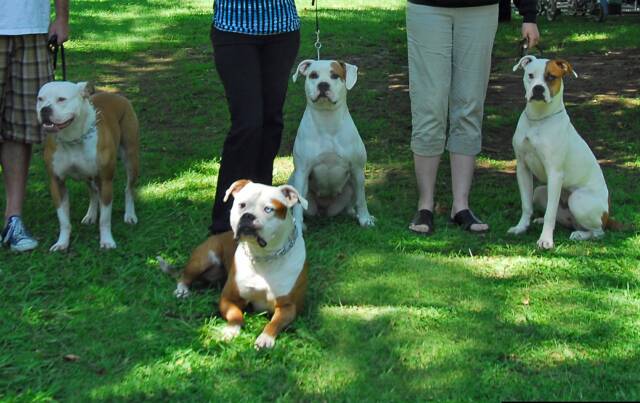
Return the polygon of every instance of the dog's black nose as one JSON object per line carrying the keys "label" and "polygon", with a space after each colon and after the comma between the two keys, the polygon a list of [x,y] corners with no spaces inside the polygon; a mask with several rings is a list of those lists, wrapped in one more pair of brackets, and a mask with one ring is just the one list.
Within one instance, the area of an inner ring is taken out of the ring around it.
{"label": "dog's black nose", "polygon": [[325,93],[326,92],[330,89],[330,87],[329,83],[325,82],[321,82],[318,84],[318,88],[321,93]]}
{"label": "dog's black nose", "polygon": [[544,94],[545,88],[541,85],[535,85],[532,89],[532,95],[535,97],[542,97]]}
{"label": "dog's black nose", "polygon": [[240,227],[252,227],[253,225],[254,220],[256,219],[255,215],[254,215],[250,213],[244,213],[240,218],[238,225]]}
{"label": "dog's black nose", "polygon": [[40,116],[42,121],[47,123],[51,121],[52,110],[51,107],[47,106],[45,107],[43,107],[40,111]]}

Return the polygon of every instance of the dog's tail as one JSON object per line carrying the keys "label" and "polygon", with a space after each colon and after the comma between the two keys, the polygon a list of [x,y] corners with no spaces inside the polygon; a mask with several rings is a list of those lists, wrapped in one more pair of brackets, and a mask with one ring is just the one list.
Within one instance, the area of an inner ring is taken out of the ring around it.
{"label": "dog's tail", "polygon": [[609,217],[608,217],[603,221],[604,223],[604,228],[609,230],[616,231],[620,231],[624,230],[628,228],[628,226],[624,224]]}
{"label": "dog's tail", "polygon": [[603,213],[602,218],[603,228],[614,231],[623,231],[621,230],[631,229],[631,226],[627,225],[615,220],[610,216],[611,208],[611,200],[609,197],[608,203],[609,207],[608,212]]}
{"label": "dog's tail", "polygon": [[159,269],[164,273],[173,277],[177,277],[179,276],[179,272],[178,268],[170,264],[160,256],[156,257],[158,263]]}

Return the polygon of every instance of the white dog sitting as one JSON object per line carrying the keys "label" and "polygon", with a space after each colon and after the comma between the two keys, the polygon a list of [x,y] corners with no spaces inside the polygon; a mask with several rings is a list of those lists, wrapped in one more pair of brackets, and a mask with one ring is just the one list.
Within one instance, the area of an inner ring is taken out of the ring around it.
{"label": "white dog sitting", "polygon": [[[522,215],[517,225],[509,229],[508,233],[517,234],[525,233],[529,226],[534,203],[545,212],[542,231],[537,243],[540,248],[549,249],[554,247],[553,233],[556,222],[575,230],[569,238],[573,240],[586,240],[603,236],[605,228],[614,228],[620,225],[609,218],[609,194],[602,171],[594,155],[571,123],[563,102],[563,77],[567,75],[577,75],[567,61],[538,59],[533,56],[524,56],[512,69],[523,68],[527,105],[519,120],[513,139],[513,146],[517,160],[517,177],[522,203]],[[533,189],[533,176],[547,185]]]}
{"label": "white dog sitting", "polygon": [[[365,176],[366,152],[364,144],[351,117],[346,103],[347,91],[355,85],[357,78],[357,67],[343,62],[327,60],[306,60],[300,63],[293,77],[294,83],[299,75],[306,76],[305,87],[307,105],[298,130],[293,149],[294,170],[289,181],[310,204],[305,214],[311,216],[318,214],[333,216],[343,212],[356,215],[360,226],[373,226],[375,218],[369,214],[365,193]],[[303,210],[298,206],[293,210],[297,221],[302,222]]]}

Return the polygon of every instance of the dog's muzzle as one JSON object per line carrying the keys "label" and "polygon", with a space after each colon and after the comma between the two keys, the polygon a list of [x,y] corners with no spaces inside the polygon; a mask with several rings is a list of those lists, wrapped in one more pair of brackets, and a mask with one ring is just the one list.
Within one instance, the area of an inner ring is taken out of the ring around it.
{"label": "dog's muzzle", "polygon": [[249,213],[244,213],[241,217],[238,223],[237,228],[235,233],[235,237],[236,241],[239,241],[241,237],[245,236],[248,237],[255,237],[257,242],[259,246],[264,248],[268,243],[259,235],[255,226],[254,222],[256,218],[253,214]]}
{"label": "dog's muzzle", "polygon": [[42,124],[43,129],[49,132],[56,132],[60,130],[65,128],[71,124],[74,119],[73,117],[66,121],[61,123],[57,123],[53,122],[52,118],[53,112],[52,108],[48,106],[44,106],[46,107],[41,108],[39,113]]}
{"label": "dog's muzzle", "polygon": [[545,101],[544,92],[545,94],[545,88],[541,85],[535,85],[532,89],[532,95],[530,99],[531,100],[541,101]]}

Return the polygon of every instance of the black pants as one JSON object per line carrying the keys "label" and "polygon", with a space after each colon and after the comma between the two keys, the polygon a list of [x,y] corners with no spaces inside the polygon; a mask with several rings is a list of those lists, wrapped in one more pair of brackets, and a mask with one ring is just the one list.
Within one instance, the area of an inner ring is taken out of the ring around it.
{"label": "black pants", "polygon": [[230,230],[229,215],[233,200],[223,203],[224,195],[229,186],[238,179],[247,179],[268,185],[272,185],[273,162],[279,149],[283,130],[283,106],[292,67],[298,52],[300,37],[299,31],[273,35],[256,36],[220,31],[212,27],[211,34],[216,69],[223,83],[231,117],[231,127],[224,142],[210,229],[212,235]]}

